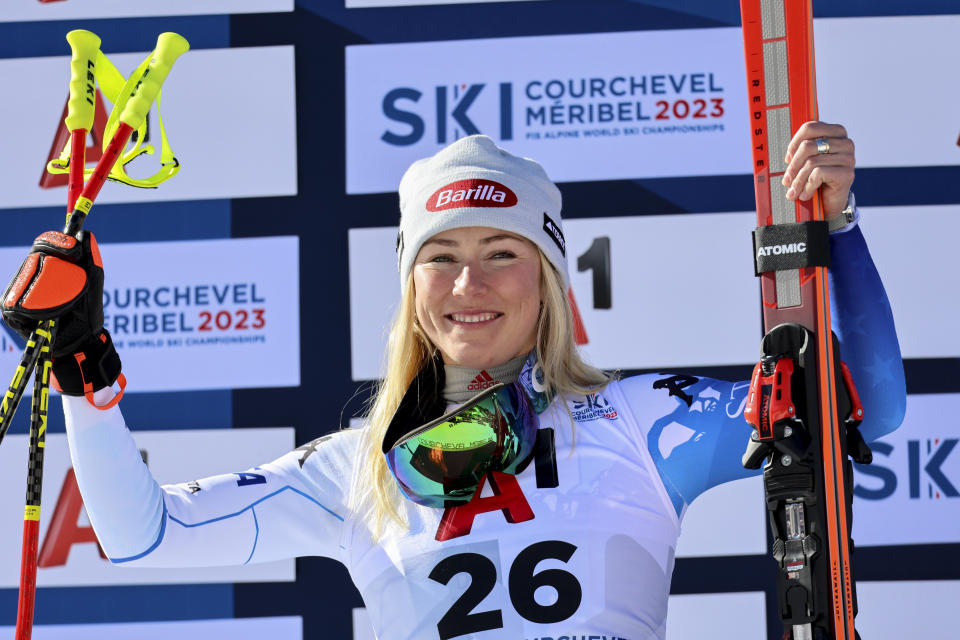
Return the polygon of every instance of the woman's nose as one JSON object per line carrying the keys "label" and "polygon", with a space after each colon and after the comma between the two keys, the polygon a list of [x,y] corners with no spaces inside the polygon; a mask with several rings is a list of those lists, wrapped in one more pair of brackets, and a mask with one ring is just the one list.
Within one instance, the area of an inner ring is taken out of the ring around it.
{"label": "woman's nose", "polygon": [[477,265],[469,264],[465,264],[461,270],[454,283],[454,295],[473,295],[484,290],[486,285],[482,271]]}

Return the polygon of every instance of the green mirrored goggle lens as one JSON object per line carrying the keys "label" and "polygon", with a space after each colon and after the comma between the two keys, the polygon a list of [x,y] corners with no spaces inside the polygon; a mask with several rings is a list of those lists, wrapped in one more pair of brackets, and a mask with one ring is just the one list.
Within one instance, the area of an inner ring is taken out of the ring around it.
{"label": "green mirrored goggle lens", "polygon": [[406,496],[413,501],[426,506],[441,507],[468,502],[472,497],[482,477],[491,471],[515,474],[528,459],[533,450],[539,420],[526,393],[516,384],[506,386],[501,384],[492,387],[455,410],[416,430],[402,439],[386,453],[388,465]]}

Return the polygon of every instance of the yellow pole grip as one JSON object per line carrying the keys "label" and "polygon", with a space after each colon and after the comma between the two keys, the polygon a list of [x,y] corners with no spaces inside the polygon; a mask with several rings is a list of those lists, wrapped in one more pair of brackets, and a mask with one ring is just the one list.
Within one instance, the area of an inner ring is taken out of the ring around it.
{"label": "yellow pole grip", "polygon": [[95,104],[95,66],[101,42],[98,36],[87,30],[71,30],[66,37],[72,52],[71,65],[71,76],[69,86],[68,114],[64,120],[68,130],[83,129],[89,130],[93,127]]}
{"label": "yellow pole grip", "polygon": [[170,70],[177,58],[189,50],[189,42],[177,33],[168,32],[160,34],[157,44],[147,67],[139,81],[135,86],[118,120],[136,129],[140,127]]}

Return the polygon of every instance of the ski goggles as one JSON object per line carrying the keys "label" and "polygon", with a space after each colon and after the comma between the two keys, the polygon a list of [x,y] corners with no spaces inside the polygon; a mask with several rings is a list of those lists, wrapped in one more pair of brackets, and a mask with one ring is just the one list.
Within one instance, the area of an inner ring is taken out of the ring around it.
{"label": "ski goggles", "polygon": [[509,385],[497,384],[451,411],[404,436],[385,453],[388,466],[406,497],[423,506],[442,508],[470,502],[483,476],[492,471],[515,474],[525,468],[534,449],[539,422],[537,413],[521,384],[516,383]]}

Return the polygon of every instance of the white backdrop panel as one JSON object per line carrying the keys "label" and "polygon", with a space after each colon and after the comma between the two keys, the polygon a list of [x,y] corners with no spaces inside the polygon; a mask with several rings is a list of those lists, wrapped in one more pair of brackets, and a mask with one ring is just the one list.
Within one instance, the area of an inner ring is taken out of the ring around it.
{"label": "white backdrop panel", "polygon": [[709,490],[697,498],[688,509],[682,522],[682,530],[677,547],[676,557],[696,557],[734,555],[762,555],[767,553],[766,514],[764,501],[762,477],[756,477],[725,483]]}
{"label": "white backdrop panel", "polygon": [[900,428],[874,445],[874,464],[865,467],[855,466],[855,484],[860,495],[854,502],[853,536],[858,546],[939,543],[960,543],[960,451],[957,447],[960,422],[955,411],[960,394],[909,395],[904,422]]}
{"label": "white backdrop panel", "polygon": [[[295,386],[299,384],[299,286],[298,237],[291,236],[255,238],[138,243],[115,243],[101,245],[105,274],[105,324],[118,349],[131,392],[195,390],[229,388]],[[23,248],[0,248],[0,273],[14,274],[26,252]],[[19,360],[19,348],[0,352],[0,369],[12,371]],[[10,343],[10,335],[0,328],[5,344]]]}
{"label": "white backdrop panel", "polygon": [[[713,640],[764,640],[766,631],[765,596],[757,591],[744,593],[675,595],[669,597],[666,636],[668,640],[688,640],[694,638],[709,638]],[[366,609],[359,608],[353,610],[354,635],[352,640],[375,640]],[[561,640],[568,636],[561,636],[556,640]],[[589,636],[598,639],[602,636]]]}
{"label": "white backdrop panel", "polygon": [[888,639],[911,638],[922,638],[926,640],[951,640],[956,637],[956,621],[955,608],[960,597],[960,581],[858,582],[857,587],[860,610],[856,620],[857,629],[863,638]]}
{"label": "white backdrop panel", "polygon": [[[863,582],[859,580],[857,586],[860,609],[856,626],[861,636],[880,639],[905,638],[923,638],[931,640],[947,640],[953,637],[953,608],[960,594],[960,581]],[[667,640],[688,640],[694,638],[709,638],[713,640],[766,640],[766,614],[765,595],[759,591],[746,593],[674,595],[669,598],[667,625]],[[354,631],[353,640],[375,640],[365,609],[353,609]]]}
{"label": "white backdrop panel", "polygon": [[956,106],[960,101],[960,83],[948,80],[943,70],[960,59],[960,15],[913,16],[818,19],[814,21],[819,110],[822,121],[843,123],[855,142],[858,165],[864,167],[960,165],[960,149],[957,145],[958,123]]}
{"label": "white backdrop panel", "polygon": [[[753,213],[717,213],[565,220],[572,288],[590,341],[582,349],[596,366],[627,369],[742,364],[751,363],[759,351],[760,324],[758,282],[753,278],[748,234],[755,224]],[[952,319],[960,315],[960,299],[953,295],[958,281],[954,271],[946,266],[946,257],[954,254],[953,239],[960,235],[960,205],[865,208],[861,227],[884,282],[896,320],[903,356],[908,358],[960,356],[960,334],[953,330]],[[396,228],[368,228],[349,230],[351,313],[352,372],[354,380],[378,378],[388,325],[400,296],[394,251]],[[592,272],[576,272],[577,259],[597,236],[609,236],[611,244],[612,309],[592,309]]]}
{"label": "white backdrop panel", "polygon": [[345,0],[345,4],[346,8],[360,8],[383,7],[426,5],[449,4],[472,4],[488,2],[499,2],[508,1],[513,2],[529,0]]}
{"label": "white backdrop panel", "polygon": [[[504,38],[438,42],[347,46],[346,59],[347,193],[395,191],[403,171],[414,160],[431,154],[471,129],[468,123],[499,141],[514,154],[537,158],[554,181],[748,173],[751,167],[741,35],[737,29],[720,28]],[[391,134],[405,139],[392,144],[384,140]]]}
{"label": "white backdrop panel", "polygon": [[[281,456],[294,448],[294,431],[291,427],[264,429],[235,429],[147,431],[133,433],[139,448],[146,451],[151,472],[160,484],[185,482],[217,474],[243,471]],[[87,542],[72,545],[65,565],[38,568],[38,587],[105,585],[291,581],[295,579],[295,564],[292,559],[244,566],[191,569],[156,569],[113,565],[99,556],[96,545]],[[0,542],[6,551],[0,555],[0,588],[17,588],[22,532],[23,491],[3,491],[0,507],[5,516],[0,519]],[[40,542],[41,550],[47,537],[50,521],[59,500],[63,497],[64,481],[71,466],[65,434],[49,434],[46,439]],[[25,487],[28,442],[26,435],[8,435],[0,449],[0,476],[7,487]],[[86,513],[82,512],[77,526],[89,526]]]}
{"label": "white backdrop panel", "polygon": [[[252,618],[131,623],[80,624],[64,625],[34,625],[32,639],[37,640],[128,640],[133,637],[139,640],[168,640],[173,637],[179,640],[208,640],[212,638],[228,638],[232,640],[263,640],[266,636],[273,640],[302,640],[302,617],[286,617]],[[0,639],[14,639],[14,627],[0,627]]]}
{"label": "white backdrop panel", "polygon": [[[347,193],[393,191],[409,162],[431,154],[468,130],[454,115],[455,107],[481,132],[492,136],[511,152],[540,160],[555,181],[569,181],[749,173],[748,120],[744,109],[742,37],[738,28],[699,29],[353,46],[347,48]],[[960,85],[943,81],[941,62],[960,57],[960,42],[952,36],[960,26],[960,15],[825,19],[815,20],[820,118],[846,124],[856,144],[860,167],[952,165],[960,163],[954,107],[960,98]],[[890,127],[912,132],[906,144],[890,144]],[[593,117],[586,116],[601,103],[614,105],[606,121],[595,109]],[[389,132],[404,138],[403,144],[389,144],[381,137]],[[630,79],[647,82],[646,88],[615,92],[630,85]],[[696,74],[706,77],[703,93],[693,91]],[[706,99],[708,108],[697,113],[695,99]],[[687,114],[677,100],[686,100],[692,108]],[[711,99],[722,99],[722,115]],[[581,96],[576,94],[583,79],[587,88]],[[614,78],[626,78],[626,84],[614,85]],[[381,160],[377,163],[366,162],[372,154]],[[529,116],[542,108],[543,118]],[[513,124],[507,135],[503,123]]]}
{"label": "white backdrop panel", "polygon": [[[142,202],[293,195],[297,194],[294,53],[292,46],[242,48],[192,50],[178,60],[163,87],[162,116],[171,145],[182,166],[180,173],[157,189],[139,189],[113,184],[106,184],[96,203]],[[38,186],[68,96],[69,56],[0,60],[0,75],[9,86],[29,87],[29,90],[10,92],[0,104],[0,119],[15,124],[4,131],[6,153],[0,155],[0,175],[4,176],[3,208],[61,205],[65,204],[65,187],[45,189]],[[102,46],[121,73],[128,74],[143,60],[147,53],[111,54],[108,42]],[[126,168],[131,176],[141,178],[154,174],[159,166],[159,148],[156,155],[138,158]],[[159,145],[159,127],[154,128],[150,139]],[[250,77],[256,77],[257,90],[250,90]],[[155,111],[149,118],[150,126],[156,123]]]}
{"label": "white backdrop panel", "polygon": [[[572,288],[589,340],[582,350],[594,365],[609,368],[644,368],[748,362],[758,349],[760,328],[757,285],[753,277],[749,244],[751,213],[576,219],[564,221]],[[388,323],[400,296],[395,256],[391,251],[396,235],[396,228],[350,229],[351,327],[354,380],[378,377]],[[598,236],[608,236],[611,244],[612,309],[592,309],[592,272],[576,272],[576,260]]]}
{"label": "white backdrop panel", "polygon": [[688,640],[702,638],[722,640],[766,640],[766,622],[765,595],[760,592],[672,595],[669,599],[667,621],[667,640]]}
{"label": "white backdrop panel", "polygon": [[228,14],[293,11],[293,0],[166,0],[161,3],[131,2],[127,0],[62,0],[51,2],[26,1],[13,0],[5,3],[0,16],[0,22],[56,20],[162,16],[216,14]]}
{"label": "white backdrop panel", "polygon": [[895,319],[902,353],[905,358],[960,357],[960,332],[956,332],[956,318],[960,317],[960,277],[952,259],[957,253],[956,238],[960,236],[960,204],[935,206],[873,207],[863,209],[862,229],[884,283]]}

